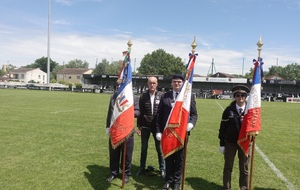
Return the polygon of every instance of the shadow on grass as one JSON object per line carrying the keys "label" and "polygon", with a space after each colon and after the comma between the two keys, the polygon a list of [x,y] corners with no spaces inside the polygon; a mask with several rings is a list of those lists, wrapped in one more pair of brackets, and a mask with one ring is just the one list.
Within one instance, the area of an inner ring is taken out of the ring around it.
{"label": "shadow on grass", "polygon": [[[222,188],[223,187],[215,183],[211,182],[208,181],[201,178],[186,178],[185,181],[189,183],[189,184],[192,188],[193,189],[202,189],[217,190],[221,190]],[[280,189],[270,188],[264,188],[256,187],[252,189],[255,190],[278,190]]]}
{"label": "shadow on grass", "polygon": [[185,181],[189,183],[189,184],[192,188],[193,189],[205,189],[214,190],[218,190],[222,189],[222,186],[219,185],[215,183],[207,181],[207,180],[200,178],[196,178],[192,177],[194,178],[185,178]]}
{"label": "shadow on grass", "polygon": [[160,174],[160,171],[156,169],[153,171],[144,173],[143,175],[139,176],[137,176],[137,172],[138,172],[139,168],[138,166],[132,165],[131,172],[132,170],[132,176],[131,176],[135,182],[133,184],[136,190],[153,189],[157,190],[162,188],[165,182],[164,181]]}
{"label": "shadow on grass", "polygon": [[91,173],[85,172],[84,171],[84,175],[89,182],[93,188],[93,189],[98,190],[108,189],[112,184],[108,183],[105,181],[108,176],[109,176],[110,172],[108,167],[105,167],[97,165],[91,165],[87,166],[87,168],[90,172]]}
{"label": "shadow on grass", "polygon": [[[121,174],[118,179],[114,180],[110,183],[107,183],[105,180],[109,177],[110,173],[109,167],[107,167],[96,165],[90,165],[86,168],[90,171],[88,172],[84,172],[84,175],[86,179],[87,179],[94,190],[103,190],[107,189],[111,187],[115,187],[115,189],[121,189],[122,185],[122,183]],[[150,189],[161,189],[164,183],[164,181],[161,177],[158,170],[156,170],[150,173],[140,176],[136,175],[139,169],[139,167],[134,165],[132,165],[131,169],[132,175],[131,173],[130,182],[124,186],[126,187],[135,187],[133,188],[137,190]]]}

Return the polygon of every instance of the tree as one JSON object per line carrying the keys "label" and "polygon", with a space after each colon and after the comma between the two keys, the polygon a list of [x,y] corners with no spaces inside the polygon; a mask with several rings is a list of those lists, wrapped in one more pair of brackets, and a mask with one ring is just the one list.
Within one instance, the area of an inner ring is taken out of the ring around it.
{"label": "tree", "polygon": [[[47,57],[43,57],[39,59],[36,59],[34,63],[32,63],[29,65],[24,66],[24,68],[39,68],[46,73],[47,73]],[[59,64],[55,62],[50,59],[50,72],[52,72],[52,70]]]}
{"label": "tree", "polygon": [[172,54],[166,53],[163,49],[159,49],[154,51],[150,54],[145,55],[145,56],[142,60],[140,66],[137,70],[138,70],[139,74],[148,75],[163,75],[167,76],[171,75],[175,73],[179,73],[183,74],[185,70],[185,66],[180,57],[176,57]]}
{"label": "tree", "polygon": [[87,68],[89,67],[89,63],[85,61],[83,61],[79,59],[75,59],[70,61],[65,65],[65,68]]}
{"label": "tree", "polygon": [[[266,79],[266,77],[274,76],[278,76],[283,78],[286,80],[299,80],[300,78],[300,65],[299,65],[296,63],[291,63],[293,64],[289,64],[284,67],[280,66],[276,66],[272,65],[273,66],[269,67],[269,71],[267,72],[264,71],[264,75]],[[252,78],[253,74],[253,68],[250,68],[250,72],[245,75],[248,79]]]}
{"label": "tree", "polygon": [[293,64],[288,64],[288,65],[284,67],[283,72],[284,73],[282,73],[285,79],[290,80],[299,80],[300,78],[300,65],[299,65],[296,63],[291,63]]}
{"label": "tree", "polygon": [[109,66],[109,62],[105,59],[101,59],[103,60],[98,64],[96,66],[94,70],[93,71],[94,74],[106,74],[106,72],[105,72],[108,66]]}
{"label": "tree", "polygon": [[8,64],[6,69],[8,70],[6,70],[7,72],[8,73],[13,70],[17,68],[17,67],[11,64]]}
{"label": "tree", "polygon": [[7,64],[5,68],[4,64],[1,71],[0,69],[0,76],[2,76],[8,73],[18,67],[11,65],[13,64],[8,64],[8,66]]}
{"label": "tree", "polygon": [[105,74],[110,75],[119,75],[120,72],[122,68],[122,62],[124,61],[120,60],[118,61],[114,61],[110,64],[109,64],[105,70]]}
{"label": "tree", "polygon": [[271,66],[269,69],[269,74],[268,72],[267,76],[272,76],[277,75],[287,80],[299,80],[300,78],[300,65],[299,65],[296,63],[291,63],[293,64],[289,64],[284,67],[280,66]]}
{"label": "tree", "polygon": [[269,69],[269,72],[265,75],[266,77],[273,76],[280,76],[284,78],[282,74],[283,74],[283,67],[281,66],[276,66],[272,65]]}

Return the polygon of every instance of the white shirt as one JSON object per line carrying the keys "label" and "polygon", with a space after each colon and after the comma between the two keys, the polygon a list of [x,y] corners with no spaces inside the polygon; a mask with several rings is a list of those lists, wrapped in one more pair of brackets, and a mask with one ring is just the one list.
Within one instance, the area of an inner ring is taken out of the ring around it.
{"label": "white shirt", "polygon": [[153,116],[154,105],[155,93],[151,94],[149,91],[149,93],[151,104],[151,110]]}
{"label": "white shirt", "polygon": [[245,108],[246,105],[244,105],[241,107],[236,104],[236,109],[238,112],[239,114],[240,112],[240,108],[241,110],[242,108],[241,113],[244,112]]}
{"label": "white shirt", "polygon": [[[173,91],[173,97],[175,102],[177,96],[178,96],[179,92],[177,92]],[[176,95],[176,94],[177,94],[178,95]]]}

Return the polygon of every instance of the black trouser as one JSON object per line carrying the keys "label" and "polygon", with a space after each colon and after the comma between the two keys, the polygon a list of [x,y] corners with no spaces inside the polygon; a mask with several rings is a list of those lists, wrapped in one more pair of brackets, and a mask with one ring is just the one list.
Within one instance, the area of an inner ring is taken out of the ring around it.
{"label": "black trouser", "polygon": [[[134,134],[132,134],[127,140],[127,141],[121,144],[115,149],[113,149],[111,144],[111,140],[109,140],[109,146],[110,164],[110,169],[111,175],[116,176],[120,175],[119,174],[119,168],[121,167],[122,170],[123,166],[123,155],[124,143],[126,143],[126,149],[125,168],[125,175],[130,177],[131,173],[132,156],[134,145]],[[121,166],[120,163],[120,156],[121,158]],[[121,155],[122,153],[122,157]]]}
{"label": "black trouser", "polygon": [[181,177],[182,173],[184,157],[184,150],[183,148],[179,150],[166,158],[165,157],[166,169],[166,174],[165,181],[171,184],[173,181],[175,185],[176,184],[180,185],[181,181]]}
{"label": "black trouser", "polygon": [[143,169],[146,167],[146,163],[148,146],[149,139],[151,132],[153,137],[154,138],[156,150],[158,158],[159,169],[162,170],[164,169],[164,160],[162,154],[160,144],[160,140],[159,142],[156,138],[156,135],[155,128],[150,128],[142,127],[141,134],[141,149],[140,164],[140,168]]}
{"label": "black trouser", "polygon": [[247,190],[248,188],[248,166],[250,158],[250,152],[248,157],[247,158],[243,151],[237,143],[234,143],[226,142],[225,147],[224,157],[225,161],[223,173],[223,189],[226,190],[230,190],[231,188],[231,179],[232,169],[234,164],[234,160],[236,153],[237,152],[238,152],[239,166],[239,185],[241,190]]}

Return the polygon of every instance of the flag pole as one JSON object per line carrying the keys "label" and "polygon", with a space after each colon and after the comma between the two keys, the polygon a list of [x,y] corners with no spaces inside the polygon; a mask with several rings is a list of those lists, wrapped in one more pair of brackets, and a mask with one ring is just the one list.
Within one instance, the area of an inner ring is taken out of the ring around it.
{"label": "flag pole", "polygon": [[122,164],[123,162],[122,171],[122,190],[124,188],[125,182],[125,167],[126,157],[126,153],[127,145],[126,147],[127,142],[126,137],[124,142],[123,149],[123,157]]}
{"label": "flag pole", "polygon": [[[185,138],[184,147],[184,158],[183,162],[182,177],[181,189],[184,190],[185,175],[186,159],[187,152],[188,136],[188,131]],[[192,53],[194,56],[195,50],[196,46],[197,48],[196,40],[196,36],[194,36],[194,40],[192,44],[191,43],[192,49]]]}
{"label": "flag pole", "polygon": [[185,140],[184,144],[185,142],[184,147],[184,160],[183,164],[182,179],[181,188],[182,190],[184,189],[185,175],[186,160],[187,150],[188,136],[188,134],[186,134]]}
{"label": "flag pole", "polygon": [[[252,190],[252,180],[254,165],[254,160],[255,144],[256,134],[251,134],[252,141],[251,158],[251,163],[249,181],[249,190]],[[257,59],[259,66],[258,64],[258,68],[260,68],[260,59],[262,47],[263,46],[262,37],[260,36],[258,43],[257,41],[258,53],[258,61]]]}
{"label": "flag pole", "polygon": [[254,158],[255,142],[255,135],[251,135],[252,141],[251,157],[251,165],[250,169],[249,184],[249,190],[252,190],[252,176],[253,172]]}
{"label": "flag pole", "polygon": [[[125,184],[125,166],[126,160],[127,144],[127,140],[125,136],[123,146],[124,146],[123,149],[123,157],[122,164],[123,162],[122,169],[122,189],[124,188]],[[127,44],[128,46],[128,51],[131,49],[132,43],[130,39]]]}

